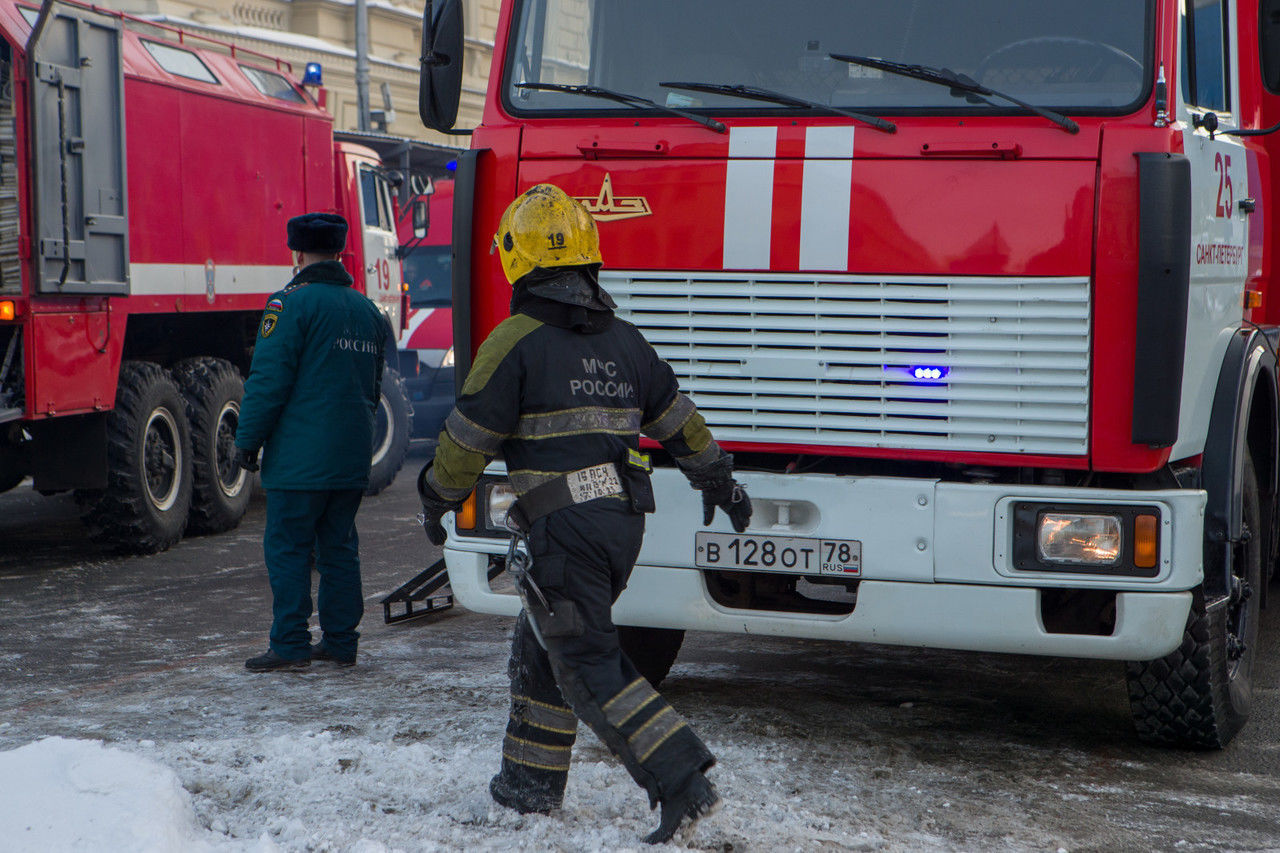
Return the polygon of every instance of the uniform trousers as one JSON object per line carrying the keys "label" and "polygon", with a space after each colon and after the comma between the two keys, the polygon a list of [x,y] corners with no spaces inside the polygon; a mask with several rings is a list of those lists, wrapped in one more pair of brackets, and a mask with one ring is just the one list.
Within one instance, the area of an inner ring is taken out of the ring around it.
{"label": "uniform trousers", "polygon": [[[620,498],[602,498],[555,512],[533,523],[529,536],[532,565],[530,573],[558,617],[540,619],[536,596],[529,596],[536,613],[522,612],[516,621],[510,661],[511,708],[503,750],[502,767],[490,786],[496,799],[524,811],[547,811],[561,805],[578,718],[587,724],[649,795],[651,807],[675,790],[692,774],[712,767],[715,757],[680,716],[637,671],[620,647],[610,608],[625,588],[641,546],[645,519]],[[530,622],[537,622],[545,650]]]}
{"label": "uniform trousers", "polygon": [[309,658],[311,649],[308,622],[312,613],[311,572],[313,565],[320,578],[316,602],[325,647],[338,659],[355,659],[359,634],[356,630],[364,610],[355,519],[364,491],[360,489],[322,490],[315,491],[268,489],[264,552],[273,598],[273,619],[270,635],[270,647],[277,655],[290,660]]}

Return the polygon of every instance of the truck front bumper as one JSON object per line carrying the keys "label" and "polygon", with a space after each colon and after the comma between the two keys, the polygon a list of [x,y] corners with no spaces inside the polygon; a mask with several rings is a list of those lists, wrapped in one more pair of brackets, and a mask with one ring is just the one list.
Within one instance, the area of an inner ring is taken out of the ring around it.
{"label": "truck front bumper", "polygon": [[[854,540],[862,543],[862,566],[853,613],[835,615],[732,608],[715,601],[695,560],[694,536],[701,529],[701,500],[677,471],[658,470],[653,478],[660,511],[649,519],[645,544],[628,587],[613,608],[617,624],[1098,659],[1149,660],[1171,652],[1181,642],[1194,588],[1201,582],[1204,492],[1195,490],[1131,491],[1034,486],[961,484],[919,479],[740,473],[756,508],[748,534]],[[1080,571],[1020,571],[1013,566],[1013,503],[1106,505],[1153,507],[1161,519],[1159,561],[1153,577],[1120,576]],[[456,536],[452,531],[445,553],[452,588],[460,604],[480,612],[515,615],[521,604],[512,592],[495,592],[485,577],[491,555],[505,552],[505,542]],[[1115,626],[1108,634],[1051,632],[1045,628],[1040,597],[1054,589],[1104,590],[1115,595]],[[727,532],[727,521],[719,513],[711,529]]]}

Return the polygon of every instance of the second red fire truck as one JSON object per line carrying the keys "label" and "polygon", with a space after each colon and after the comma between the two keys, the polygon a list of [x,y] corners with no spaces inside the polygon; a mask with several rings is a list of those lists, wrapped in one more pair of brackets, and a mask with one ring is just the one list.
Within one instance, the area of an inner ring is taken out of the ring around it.
{"label": "second red fire truck", "polygon": [[[300,86],[286,62],[80,3],[47,1],[42,7],[0,1],[0,491],[12,488],[29,476],[43,494],[74,490],[91,532],[124,551],[149,552],[166,548],[184,534],[223,531],[238,524],[248,505],[252,480],[232,462],[239,405],[265,298],[291,279],[291,259],[284,242],[286,219],[307,211],[337,211],[353,226],[343,262],[398,334],[402,321],[402,287],[391,180],[371,150],[336,141],[320,88]],[[411,412],[402,379],[386,370],[370,490],[389,485],[403,461],[411,427]]]}

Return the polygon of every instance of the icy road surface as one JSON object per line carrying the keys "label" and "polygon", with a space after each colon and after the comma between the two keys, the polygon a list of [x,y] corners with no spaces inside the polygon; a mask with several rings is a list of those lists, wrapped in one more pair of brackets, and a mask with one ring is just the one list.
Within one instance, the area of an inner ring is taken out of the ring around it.
{"label": "icy road surface", "polygon": [[[438,556],[414,524],[413,476],[423,460],[412,458],[392,490],[366,502],[360,516],[367,608],[360,664],[352,670],[317,664],[299,673],[251,675],[242,660],[264,649],[270,599],[259,553],[264,509],[259,498],[239,531],[185,541],[165,554],[139,559],[107,556],[83,541],[69,497],[41,498],[25,487],[0,499],[0,850],[344,851],[648,849],[638,841],[656,822],[642,794],[583,726],[563,811],[523,818],[490,802],[486,783],[497,767],[505,713],[508,620],[455,610],[432,620],[384,626],[379,598]],[[1252,722],[1228,751],[1184,754],[1143,747],[1132,737],[1121,668],[1112,664],[704,634],[691,636],[663,692],[706,739],[721,761],[713,773],[726,805],[683,842],[704,850],[1280,850],[1279,617],[1274,606],[1266,616]]]}

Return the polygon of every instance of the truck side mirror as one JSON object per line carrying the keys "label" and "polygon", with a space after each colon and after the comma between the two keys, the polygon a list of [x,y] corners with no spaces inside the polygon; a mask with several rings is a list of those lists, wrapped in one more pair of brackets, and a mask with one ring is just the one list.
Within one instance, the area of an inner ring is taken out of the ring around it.
{"label": "truck side mirror", "polygon": [[442,132],[449,132],[456,122],[462,86],[464,39],[462,0],[426,0],[423,15],[419,99],[419,113],[424,126]]}
{"label": "truck side mirror", "polygon": [[1260,65],[1264,87],[1273,94],[1280,94],[1280,0],[1260,0],[1259,16]]}
{"label": "truck side mirror", "polygon": [[412,228],[415,239],[422,239],[426,236],[429,225],[429,211],[427,203],[421,199],[416,199],[412,204]]}

